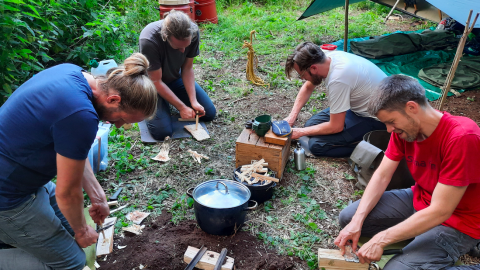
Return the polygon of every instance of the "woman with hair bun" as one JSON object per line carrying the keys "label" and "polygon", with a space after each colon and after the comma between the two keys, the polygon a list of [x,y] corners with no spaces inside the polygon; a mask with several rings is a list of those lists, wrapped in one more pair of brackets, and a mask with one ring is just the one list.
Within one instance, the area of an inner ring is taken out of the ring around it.
{"label": "woman with hair bun", "polygon": [[[95,78],[80,67],[72,64],[61,64],[45,70],[37,74],[18,88],[0,109],[0,269],[83,269],[86,261],[82,248],[92,245],[98,240],[98,233],[91,227],[87,225],[83,211],[84,198],[82,188],[86,192],[93,204],[88,213],[97,224],[101,224],[109,214],[105,193],[94,175],[87,156],[96,134],[100,120],[108,121],[119,127],[126,123],[140,122],[156,112],[156,89],[147,72],[149,62],[143,54],[137,53],[126,59],[122,66],[110,69],[105,76]],[[56,176],[56,184],[50,181]]]}
{"label": "woman with hair bun", "polygon": [[199,53],[200,36],[197,25],[183,12],[172,10],[163,20],[152,22],[143,29],[140,35],[139,44],[140,52],[144,54],[150,62],[149,75],[156,87],[158,94],[158,108],[155,117],[146,122],[153,139],[162,140],[173,133],[170,115],[170,104],[174,106],[180,113],[181,118],[194,118],[197,111],[202,121],[212,121],[216,114],[216,109],[211,100],[203,89],[195,82],[193,66],[193,60]]}

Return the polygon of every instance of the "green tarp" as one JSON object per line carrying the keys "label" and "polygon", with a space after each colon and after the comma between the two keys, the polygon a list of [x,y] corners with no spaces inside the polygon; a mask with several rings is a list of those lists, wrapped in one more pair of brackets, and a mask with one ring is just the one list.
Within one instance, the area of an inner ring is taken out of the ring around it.
{"label": "green tarp", "polygon": [[[450,50],[448,51],[420,51],[413,53],[377,59],[369,59],[388,75],[399,74],[404,74],[418,79],[419,83],[426,89],[426,96],[431,101],[437,100],[441,94],[441,89],[426,82],[418,77],[418,75],[421,69],[444,63],[447,63],[453,61],[455,54],[455,50]],[[350,49],[350,42],[352,41],[356,42],[370,39],[368,36],[363,38],[357,38],[348,40],[348,52],[352,53]],[[338,41],[331,44],[338,45],[338,50],[343,50],[343,39]],[[397,33],[409,33],[407,32],[402,32],[398,31]],[[421,32],[425,30],[414,31],[417,32]],[[453,95],[450,92],[449,95]]]}
{"label": "green tarp", "polygon": [[[450,88],[457,89],[476,89],[480,88],[480,56],[474,56],[470,57],[464,57],[459,63],[453,80]],[[441,63],[443,64],[435,65],[430,67],[424,68],[419,72],[418,77],[423,80],[433,85],[438,86],[442,86],[449,72],[451,67],[451,63]]]}
{"label": "green tarp", "polygon": [[352,52],[357,55],[367,58],[383,58],[391,56],[402,55],[412,53],[419,51],[426,51],[431,50],[435,51],[442,50],[448,50],[455,49],[458,45],[459,39],[453,31],[437,30],[426,30],[420,33],[415,32],[405,33],[396,33],[384,36],[377,36],[367,40],[363,40],[359,42],[353,41],[350,43]]}

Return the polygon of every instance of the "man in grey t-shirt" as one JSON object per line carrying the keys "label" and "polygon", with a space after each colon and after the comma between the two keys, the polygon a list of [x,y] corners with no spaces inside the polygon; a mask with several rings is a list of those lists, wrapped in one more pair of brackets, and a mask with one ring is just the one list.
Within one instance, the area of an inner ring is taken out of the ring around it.
{"label": "man in grey t-shirt", "polygon": [[305,136],[309,137],[309,150],[316,156],[344,157],[350,156],[357,143],[362,140],[365,133],[374,130],[386,130],[385,125],[368,114],[367,107],[371,91],[378,86],[380,81],[387,76],[376,66],[368,60],[352,54],[340,51],[332,51],[324,53],[320,47],[310,42],[305,42],[297,46],[294,53],[288,56],[285,69],[288,78],[294,69],[301,79],[306,80],[298,94],[290,114],[285,120],[292,126],[302,108],[307,102],[317,85],[324,81],[327,89],[329,107],[309,119],[306,123],[304,128],[292,128],[292,140]]}
{"label": "man in grey t-shirt", "polygon": [[194,118],[198,112],[202,121],[212,121],[216,114],[216,110],[211,100],[203,89],[195,82],[193,66],[193,58],[199,55],[200,36],[197,25],[185,14],[179,11],[171,11],[165,19],[151,23],[142,30],[139,40],[140,52],[146,56],[150,63],[149,75],[156,87],[158,94],[157,112],[154,118],[146,122],[153,139],[160,140],[173,134],[170,115],[169,104],[173,105],[180,113],[181,118]]}

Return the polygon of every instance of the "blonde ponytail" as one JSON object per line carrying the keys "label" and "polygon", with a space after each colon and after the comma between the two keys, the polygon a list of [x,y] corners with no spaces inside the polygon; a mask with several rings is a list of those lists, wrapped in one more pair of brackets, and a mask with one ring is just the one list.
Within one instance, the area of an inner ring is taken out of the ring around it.
{"label": "blonde ponytail", "polygon": [[123,65],[111,69],[107,72],[106,77],[99,78],[102,90],[107,92],[111,89],[117,91],[121,98],[120,108],[126,111],[141,111],[147,118],[151,116],[156,112],[157,100],[157,92],[155,86],[148,76],[148,71],[149,63],[146,57],[140,53],[134,53],[124,61]]}

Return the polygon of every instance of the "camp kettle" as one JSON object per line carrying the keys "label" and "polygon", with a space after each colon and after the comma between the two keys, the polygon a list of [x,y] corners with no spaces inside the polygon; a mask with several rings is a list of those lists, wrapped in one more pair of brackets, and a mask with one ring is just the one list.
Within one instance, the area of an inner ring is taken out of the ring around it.
{"label": "camp kettle", "polygon": [[294,161],[296,170],[300,170],[299,171],[307,169],[306,168],[306,161],[305,150],[299,145],[301,144],[297,144],[297,148],[294,151]]}

